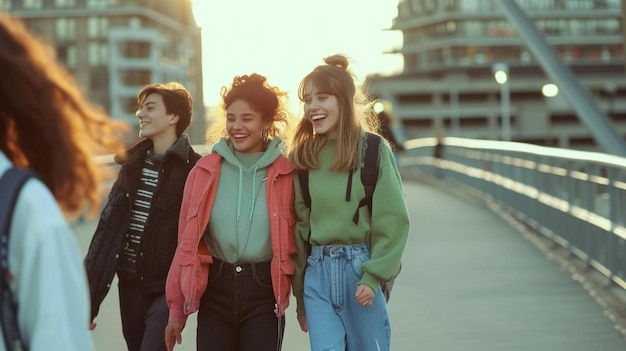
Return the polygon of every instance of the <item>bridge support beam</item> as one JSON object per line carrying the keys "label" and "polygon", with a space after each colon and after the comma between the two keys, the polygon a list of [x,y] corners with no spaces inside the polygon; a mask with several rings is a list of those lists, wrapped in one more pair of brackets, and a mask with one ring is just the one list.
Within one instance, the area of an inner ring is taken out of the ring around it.
{"label": "bridge support beam", "polygon": [[508,19],[522,36],[548,76],[557,84],[560,92],[564,93],[568,100],[573,106],[582,122],[586,124],[593,136],[597,144],[601,146],[606,152],[626,158],[626,144],[622,138],[611,125],[609,118],[601,111],[595,102],[585,91],[569,69],[556,54],[554,50],[547,42],[543,35],[539,33],[533,22],[529,19],[525,12],[516,4],[515,0],[497,0],[498,3]]}

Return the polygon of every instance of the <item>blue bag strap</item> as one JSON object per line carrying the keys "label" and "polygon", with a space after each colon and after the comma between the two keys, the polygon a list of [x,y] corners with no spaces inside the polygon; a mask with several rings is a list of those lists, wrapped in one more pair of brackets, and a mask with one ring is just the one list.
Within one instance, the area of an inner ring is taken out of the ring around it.
{"label": "blue bag strap", "polygon": [[32,177],[36,177],[35,173],[31,171],[13,167],[6,170],[0,179],[0,217],[0,310],[0,322],[2,329],[6,350],[27,350],[20,336],[19,327],[17,323],[17,302],[13,295],[9,285],[8,254],[8,245],[11,226],[14,209],[21,189],[28,179]]}

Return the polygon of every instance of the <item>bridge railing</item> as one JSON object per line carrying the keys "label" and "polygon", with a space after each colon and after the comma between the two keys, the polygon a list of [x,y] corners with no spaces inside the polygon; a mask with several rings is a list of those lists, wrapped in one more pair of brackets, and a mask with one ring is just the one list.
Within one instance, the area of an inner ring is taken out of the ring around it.
{"label": "bridge railing", "polygon": [[400,165],[403,172],[415,172],[420,176],[430,177],[468,187],[493,201],[530,227],[562,246],[607,277],[611,281],[626,289],[626,158],[599,153],[561,149],[519,143],[456,138],[422,138],[406,141],[405,145],[406,150],[400,159]]}

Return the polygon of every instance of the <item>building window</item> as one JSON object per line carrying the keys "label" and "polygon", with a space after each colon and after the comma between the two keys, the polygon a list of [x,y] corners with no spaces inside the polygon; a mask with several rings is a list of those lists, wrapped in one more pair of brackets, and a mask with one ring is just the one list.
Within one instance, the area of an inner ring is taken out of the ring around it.
{"label": "building window", "polygon": [[87,0],[87,7],[92,8],[104,8],[108,5],[110,5],[114,4],[114,1],[112,0]]}
{"label": "building window", "polygon": [[484,34],[483,29],[483,25],[481,22],[477,21],[468,21],[464,23],[464,29],[463,29],[465,36],[470,37],[483,36]]}
{"label": "building window", "polygon": [[457,1],[458,0],[444,0],[442,1],[444,9],[447,11],[452,11],[456,10],[458,6]]}
{"label": "building window", "polygon": [[596,29],[598,34],[620,34],[621,29],[620,25],[620,21],[617,19],[604,19],[600,21],[598,21]]}
{"label": "building window", "polygon": [[88,53],[89,64],[92,66],[96,66],[105,65],[107,62],[107,56],[108,54],[107,45],[102,43],[96,42],[91,42],[88,48],[89,52]]}
{"label": "building window", "polygon": [[137,112],[139,108],[138,104],[137,99],[133,97],[134,98],[124,98],[121,104],[122,107],[124,112],[128,114],[133,115]]}
{"label": "building window", "polygon": [[141,26],[141,19],[137,17],[133,17],[129,18],[129,27],[132,28],[140,28]]}
{"label": "building window", "polygon": [[151,71],[147,69],[137,69],[133,70],[126,70],[120,73],[121,75],[121,80],[124,85],[133,86],[142,86],[150,83],[151,79]]}
{"label": "building window", "polygon": [[24,0],[23,5],[24,8],[27,9],[41,9],[42,7],[42,0]]}
{"label": "building window", "polygon": [[422,14],[421,4],[419,3],[422,1],[418,0],[412,0],[411,2],[410,0],[411,12],[412,14],[418,16]]}
{"label": "building window", "polygon": [[151,54],[151,43],[147,42],[131,41],[127,41],[129,42],[124,42],[119,44],[119,51],[122,56],[128,58],[149,58]]}
{"label": "building window", "polygon": [[68,68],[72,69],[76,68],[77,64],[77,52],[76,47],[72,45],[72,46],[67,47],[65,61]]}
{"label": "building window", "polygon": [[75,0],[55,0],[55,6],[58,7],[71,7],[75,6]]}
{"label": "building window", "polygon": [[11,0],[0,0],[0,10],[8,11],[11,10]]}
{"label": "building window", "polygon": [[89,17],[87,20],[87,33],[89,38],[106,38],[108,30],[108,22],[106,17]]}
{"label": "building window", "polygon": [[411,9],[411,2],[408,0],[402,0],[398,5],[398,19],[407,19],[412,18]]}
{"label": "building window", "polygon": [[56,38],[63,40],[70,40],[75,39],[75,30],[76,28],[74,19],[66,18],[60,18],[56,20]]}
{"label": "building window", "polygon": [[76,68],[77,61],[76,60],[76,46],[67,44],[69,45],[60,45],[56,46],[56,51],[57,59],[69,69],[73,69]]}
{"label": "building window", "polygon": [[[100,68],[95,68],[90,71],[90,90],[95,91],[104,91],[108,90],[109,79],[108,74],[108,70],[104,66]],[[108,105],[108,101],[101,101],[101,105],[106,106]]]}

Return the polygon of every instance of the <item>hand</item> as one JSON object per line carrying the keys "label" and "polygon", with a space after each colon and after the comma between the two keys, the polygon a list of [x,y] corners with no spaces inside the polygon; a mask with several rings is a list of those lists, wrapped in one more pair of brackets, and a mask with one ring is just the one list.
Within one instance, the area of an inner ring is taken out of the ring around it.
{"label": "hand", "polygon": [[168,351],[172,351],[174,348],[175,342],[181,345],[182,339],[181,333],[185,324],[178,322],[169,322],[165,329],[165,344]]}
{"label": "hand", "polygon": [[363,284],[359,284],[356,291],[355,296],[356,299],[359,304],[365,307],[371,306],[372,303],[375,296],[375,291],[373,290],[368,286]]}
{"label": "hand", "polygon": [[90,325],[88,326],[89,330],[94,330],[96,328],[97,324],[97,323],[92,322],[88,324]]}
{"label": "hand", "polygon": [[307,326],[306,316],[299,316],[301,315],[297,316],[297,319],[299,323],[301,330],[306,333],[307,331],[308,333],[308,324]]}

